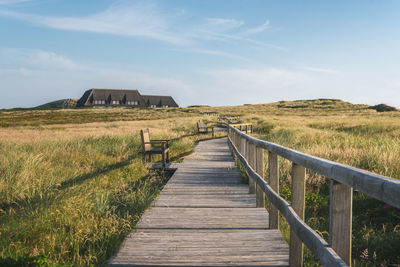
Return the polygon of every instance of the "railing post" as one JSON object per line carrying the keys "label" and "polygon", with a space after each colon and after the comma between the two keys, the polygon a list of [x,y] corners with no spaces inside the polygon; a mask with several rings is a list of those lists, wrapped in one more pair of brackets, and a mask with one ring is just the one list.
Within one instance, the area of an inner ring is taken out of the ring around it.
{"label": "railing post", "polygon": [[[279,169],[278,158],[277,154],[270,152],[268,152],[268,182],[271,188],[278,194],[279,194]],[[269,208],[269,225],[270,229],[279,229],[279,210],[270,203]]]}
{"label": "railing post", "polygon": [[352,237],[352,215],[353,193],[353,188],[347,186],[331,180],[330,187],[330,223],[329,228],[330,245],[336,252],[347,264],[347,265],[351,266],[351,259]]}
{"label": "railing post", "polygon": [[[301,219],[304,220],[305,204],[305,180],[306,172],[305,168],[294,163],[292,165],[292,190],[291,205],[294,210]],[[289,262],[289,266],[303,266],[303,252],[304,246],[301,240],[297,236],[293,230],[290,230],[290,239]]]}
{"label": "railing post", "polygon": [[[264,177],[264,157],[263,148],[259,147],[256,147],[256,161],[255,159],[256,165],[256,171],[263,179]],[[260,186],[256,184],[256,207],[260,207],[264,208],[265,204],[265,199],[264,192]]]}
{"label": "railing post", "polygon": [[[250,165],[253,170],[256,170],[255,153],[255,145],[249,142],[248,141],[249,147],[249,155],[248,153],[249,163]],[[254,194],[256,190],[255,189],[255,182],[253,178],[249,176],[249,192],[250,194]]]}
{"label": "railing post", "polygon": [[245,152],[245,141],[246,141],[241,135],[240,137],[240,152],[243,157],[246,157]]}

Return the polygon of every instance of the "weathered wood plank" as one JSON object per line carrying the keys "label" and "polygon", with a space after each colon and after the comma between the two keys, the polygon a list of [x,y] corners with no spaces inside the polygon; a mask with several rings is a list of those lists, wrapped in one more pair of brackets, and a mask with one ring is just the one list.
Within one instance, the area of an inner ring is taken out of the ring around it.
{"label": "weathered wood plank", "polygon": [[[305,180],[306,172],[305,168],[294,163],[292,165],[292,181],[291,185],[292,197],[291,196],[292,207],[297,214],[301,220],[304,220],[305,210]],[[296,234],[292,228],[290,231],[290,244],[289,265],[295,267],[299,266],[299,267],[303,266],[303,253],[304,247],[302,242]]]}
{"label": "weathered wood plank", "polygon": [[[268,153],[268,182],[272,189],[279,194],[279,168],[278,157],[275,153],[269,152]],[[271,229],[279,229],[279,211],[275,206],[270,204],[269,207],[269,224]]]}
{"label": "weathered wood plank", "polygon": [[329,233],[330,240],[330,244],[332,247],[345,262],[351,267],[351,255],[352,233],[352,215],[353,193],[353,189],[347,186],[336,182],[331,179],[330,188],[330,235]]}
{"label": "weathered wood plank", "polygon": [[[262,177],[264,177],[264,153],[262,148],[257,147],[256,150],[256,172]],[[256,206],[259,207],[264,208],[265,206],[265,195],[263,191],[259,185],[257,184],[255,184],[256,188]]]}
{"label": "weathered wood plank", "polygon": [[[195,154],[184,160],[151,207],[143,215],[137,225],[136,229],[126,239],[117,254],[108,262],[108,266],[262,266],[288,266],[289,248],[278,230],[272,230],[268,228],[268,213],[263,209],[256,208],[256,199],[254,194],[248,194],[248,190],[235,166],[225,139],[217,139],[199,143],[195,150]],[[242,143],[243,149],[247,150],[246,145]]]}

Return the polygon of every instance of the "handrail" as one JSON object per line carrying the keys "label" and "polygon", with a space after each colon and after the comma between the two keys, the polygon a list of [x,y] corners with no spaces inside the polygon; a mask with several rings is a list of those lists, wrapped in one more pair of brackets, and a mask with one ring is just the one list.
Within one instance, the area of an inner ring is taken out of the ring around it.
{"label": "handrail", "polygon": [[[278,210],[283,214],[290,226],[290,266],[302,266],[303,242],[324,266],[351,266],[352,198],[353,188],[400,209],[400,180],[395,179],[313,156],[249,136],[232,126],[228,124],[228,136],[229,144],[235,157],[243,164],[249,177],[250,192],[256,192],[257,198],[257,207],[259,207],[259,198],[264,208],[264,192],[271,204],[270,214],[270,228],[279,229]],[[330,237],[329,244],[303,221],[304,217],[304,188],[306,168],[316,172],[331,180],[330,193]],[[277,155],[289,160],[293,163],[292,184],[292,205],[288,204],[279,194],[278,190],[279,186],[278,163]],[[268,162],[269,184],[263,179],[263,157],[262,148],[268,151]]]}
{"label": "handrail", "polygon": [[266,183],[264,179],[252,169],[246,159],[239,153],[237,149],[229,139],[230,144],[234,152],[245,168],[247,172],[255,181],[267,195],[268,199],[284,216],[292,229],[293,228],[296,233],[311,251],[316,255],[320,255],[319,260],[325,266],[347,266],[347,265],[328,244],[323,238],[318,235],[315,231],[302,221],[290,205]]}
{"label": "handrail", "polygon": [[266,141],[261,140],[250,136],[232,127],[228,127],[251,143],[283,157],[297,164],[314,171],[328,178],[353,188],[363,193],[392,206],[400,209],[400,180],[380,175],[367,171],[313,156]]}

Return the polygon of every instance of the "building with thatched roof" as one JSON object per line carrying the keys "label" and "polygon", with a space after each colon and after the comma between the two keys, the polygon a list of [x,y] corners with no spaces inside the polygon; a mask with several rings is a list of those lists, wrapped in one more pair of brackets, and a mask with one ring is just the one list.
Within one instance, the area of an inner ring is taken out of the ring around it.
{"label": "building with thatched roof", "polygon": [[147,106],[150,107],[178,107],[177,103],[174,100],[171,96],[167,96],[149,95],[142,95],[143,99],[144,99]]}
{"label": "building with thatched roof", "polygon": [[154,95],[145,97],[140,94],[138,90],[109,89],[100,89],[94,88],[86,91],[83,95],[77,102],[77,107],[144,107],[179,107],[171,96],[158,96]]}

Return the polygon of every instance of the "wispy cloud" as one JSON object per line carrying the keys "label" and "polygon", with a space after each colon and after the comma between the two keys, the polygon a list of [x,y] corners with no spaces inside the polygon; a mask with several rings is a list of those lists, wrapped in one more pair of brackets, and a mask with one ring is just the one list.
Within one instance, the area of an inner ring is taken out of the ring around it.
{"label": "wispy cloud", "polygon": [[222,105],[222,103],[238,104],[249,103],[264,103],[270,101],[278,95],[281,99],[295,92],[294,88],[300,87],[308,81],[309,77],[305,74],[299,71],[292,71],[287,69],[268,67],[261,67],[259,68],[231,68],[203,70],[199,73],[204,75],[203,82],[201,85],[201,95],[213,95],[213,99],[207,99],[208,103],[215,105]]}
{"label": "wispy cloud", "polygon": [[0,0],[0,5],[9,5],[21,3],[26,2],[32,1],[30,0]]}
{"label": "wispy cloud", "polygon": [[81,70],[82,68],[76,63],[72,60],[64,56],[52,52],[40,50],[20,49],[3,49],[0,54],[4,57],[13,58],[17,64],[23,65],[25,67],[46,70]]}
{"label": "wispy cloud", "polygon": [[105,11],[92,15],[80,17],[64,17],[44,16],[20,13],[7,10],[0,10],[0,15],[29,22],[40,26],[57,29],[81,31],[117,35],[148,38],[174,44],[189,44],[188,40],[181,37],[168,31],[169,26],[167,21],[155,5],[151,4],[123,5],[113,5]]}
{"label": "wispy cloud", "polygon": [[7,105],[0,108],[6,108],[18,106],[29,106],[38,105],[48,101],[60,98],[64,98],[79,97],[86,88],[99,87],[140,89],[150,94],[170,94],[174,95],[178,102],[182,103],[185,97],[182,91],[189,95],[193,94],[191,87],[184,82],[171,76],[156,75],[135,70],[127,66],[99,66],[95,64],[85,64],[62,55],[49,51],[24,49],[20,50],[16,49],[4,49],[0,51],[0,58],[5,61],[13,61],[13,67],[5,67],[0,65],[0,77],[2,89],[12,91],[13,95],[8,95],[3,103]]}
{"label": "wispy cloud", "polygon": [[268,19],[266,22],[259,26],[252,28],[248,29],[241,33],[243,35],[250,35],[260,33],[270,28],[270,23]]}
{"label": "wispy cloud", "polygon": [[[250,38],[247,36],[262,32],[269,27],[269,21],[255,28],[243,29],[246,26],[244,21],[231,18],[204,18],[199,25],[192,25],[190,24],[186,27],[182,26],[182,21],[178,22],[177,18],[185,17],[186,11],[175,9],[172,15],[167,13],[154,3],[148,3],[130,4],[125,2],[111,5],[108,9],[98,13],[89,15],[76,17],[70,16],[57,16],[41,15],[17,12],[7,9],[0,9],[0,16],[11,18],[28,22],[38,26],[62,30],[88,32],[151,39],[174,45],[185,46],[198,45],[199,41],[214,41],[230,43],[237,42],[245,42],[253,45],[271,48],[278,50],[285,50],[283,47],[266,42]],[[0,0],[4,3],[14,3],[27,1],[29,0]]]}
{"label": "wispy cloud", "polygon": [[234,69],[212,70],[204,72],[220,81],[224,81],[232,85],[231,87],[236,88],[239,86],[241,89],[250,87],[254,88],[258,88],[258,90],[262,90],[268,88],[282,88],[304,80],[305,76],[300,73],[284,69],[274,68],[243,69],[239,69]]}
{"label": "wispy cloud", "polygon": [[247,36],[257,33],[259,33],[269,28],[269,22],[268,20],[263,24],[257,27],[244,30],[242,30],[245,25],[243,21],[233,19],[219,18],[209,18],[205,20],[205,23],[199,26],[189,33],[188,32],[188,37],[191,38],[203,40],[207,40],[225,42],[244,42],[252,44],[252,45],[270,48],[281,51],[286,50],[284,47],[266,42],[257,40]]}
{"label": "wispy cloud", "polygon": [[221,31],[225,31],[237,28],[242,26],[245,23],[243,21],[234,19],[218,18],[207,18],[205,19],[206,23],[201,26],[206,29],[220,32]]}
{"label": "wispy cloud", "polygon": [[337,70],[325,68],[321,68],[305,66],[305,67],[302,68],[302,69],[313,72],[326,73],[333,74],[338,72]]}
{"label": "wispy cloud", "polygon": [[170,49],[171,51],[175,51],[179,52],[188,53],[198,54],[215,56],[233,59],[245,61],[250,61],[250,60],[241,56],[219,50],[205,49],[193,48],[195,49]]}

